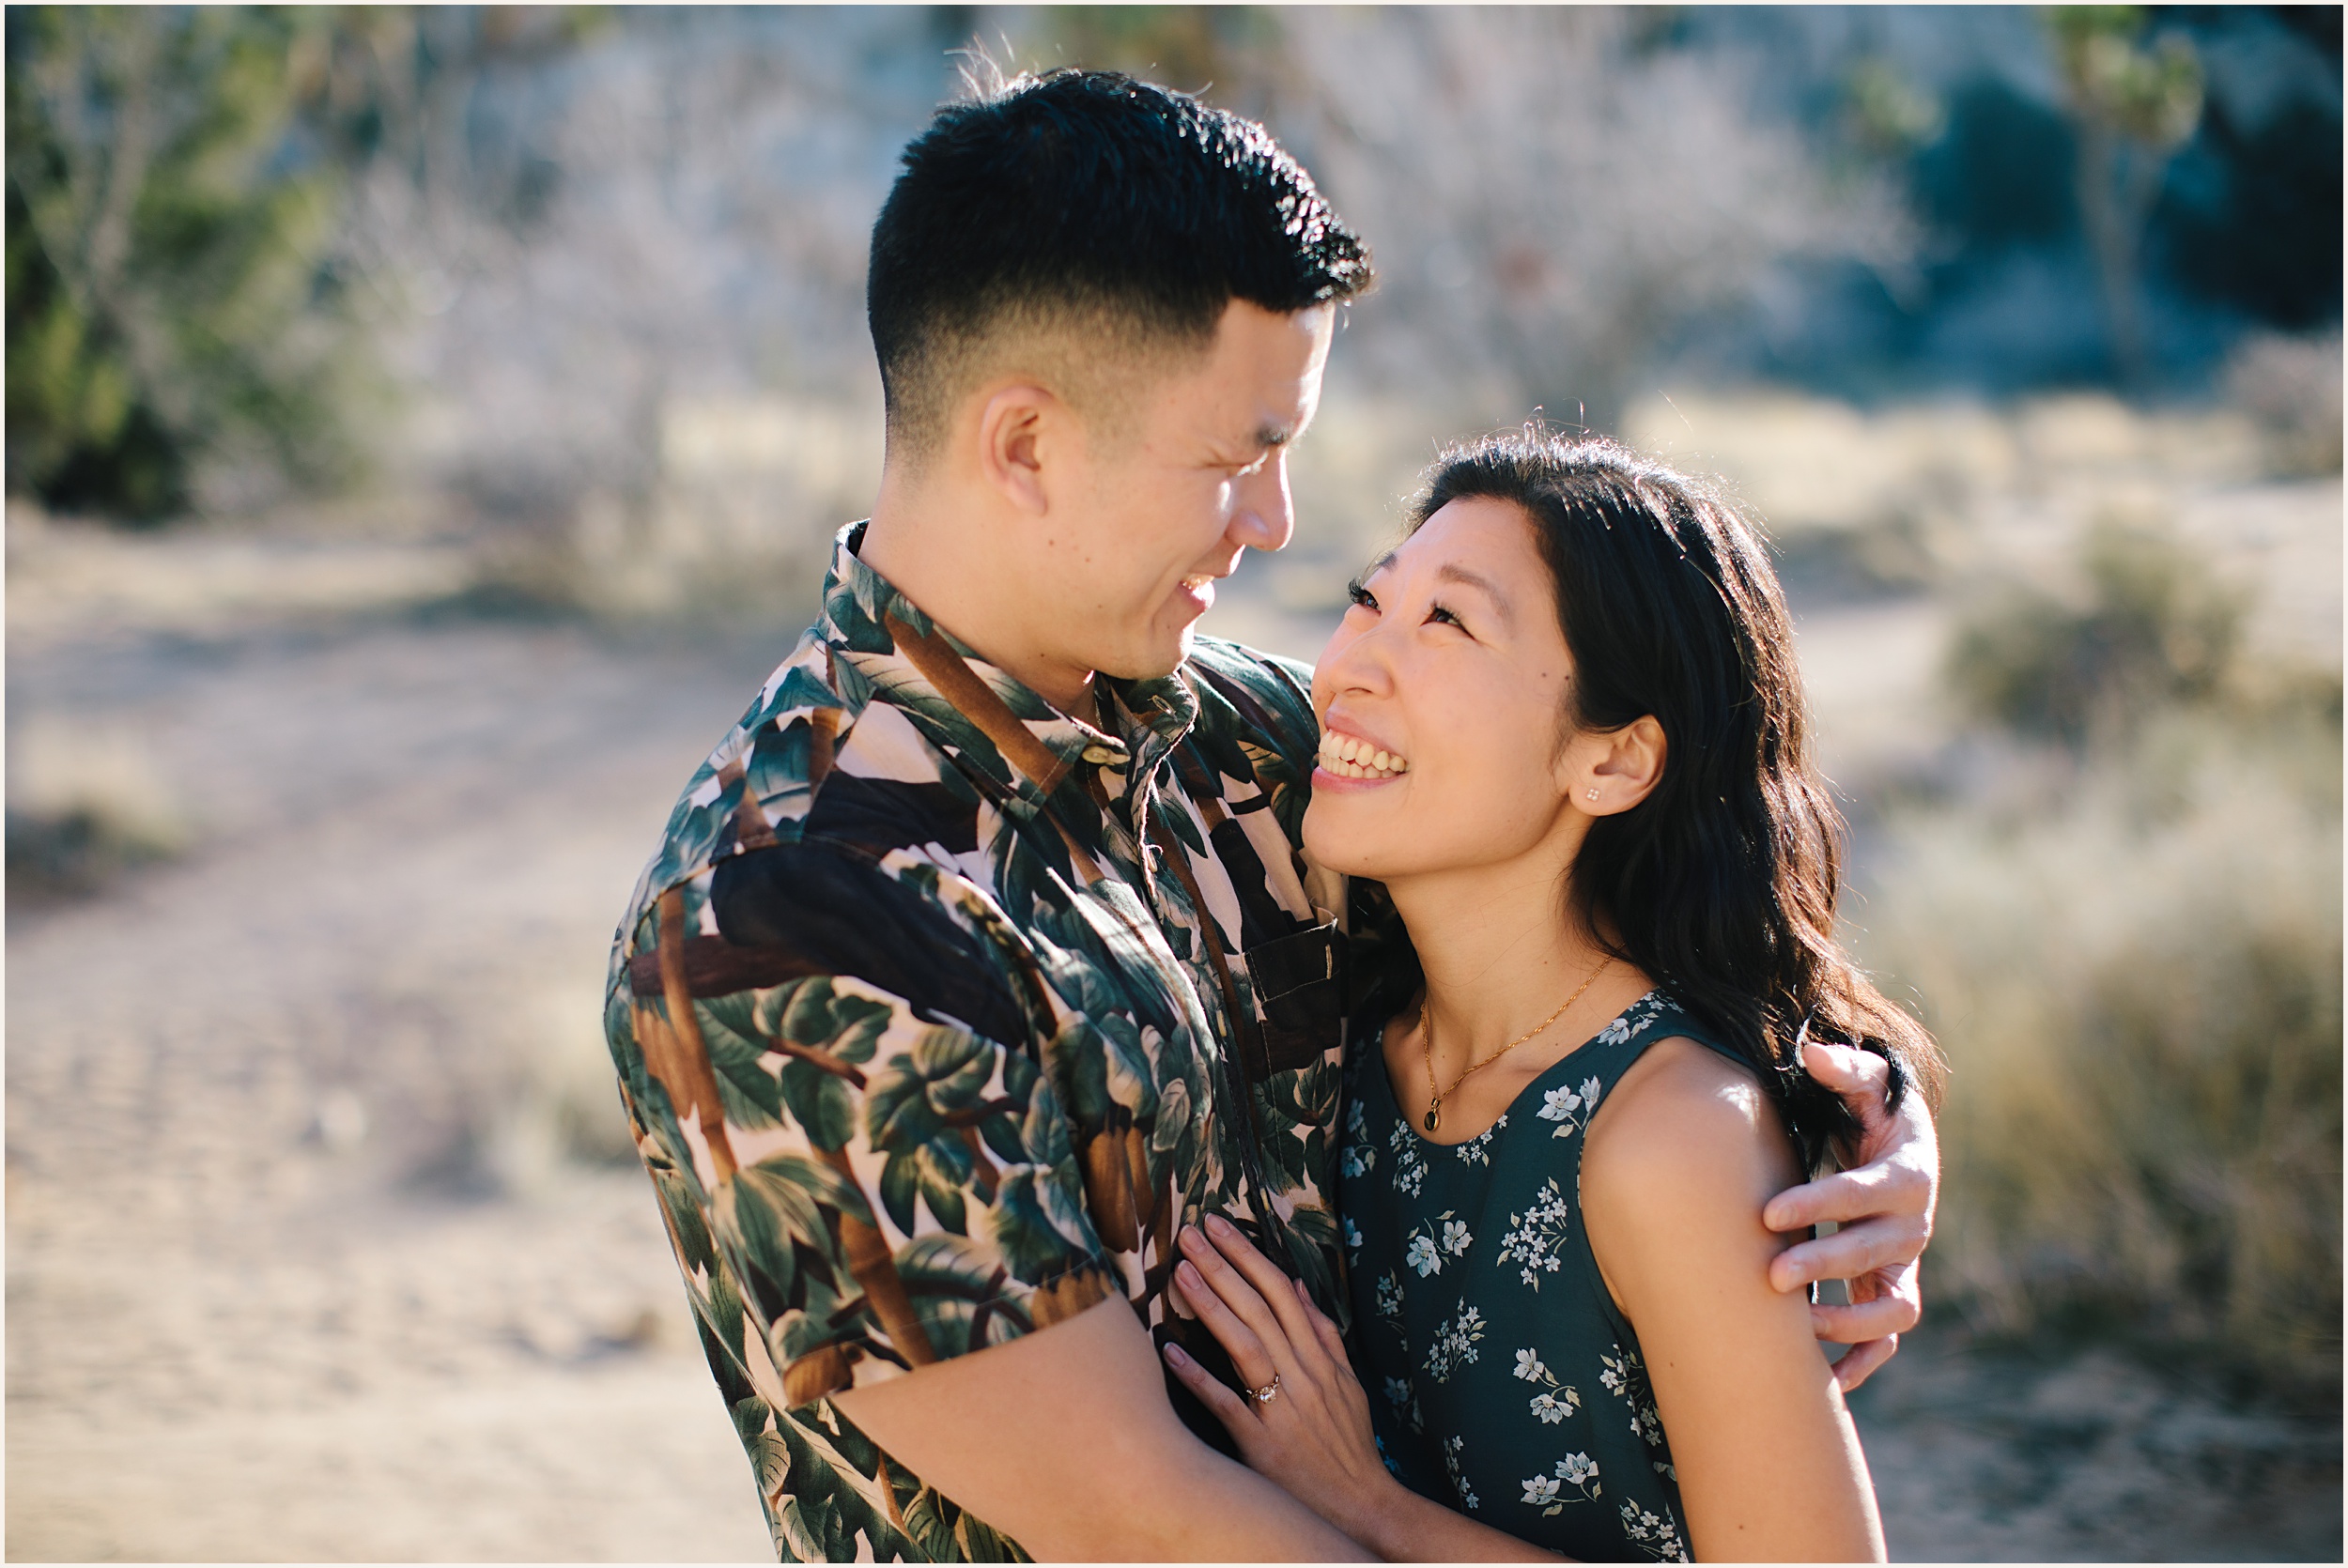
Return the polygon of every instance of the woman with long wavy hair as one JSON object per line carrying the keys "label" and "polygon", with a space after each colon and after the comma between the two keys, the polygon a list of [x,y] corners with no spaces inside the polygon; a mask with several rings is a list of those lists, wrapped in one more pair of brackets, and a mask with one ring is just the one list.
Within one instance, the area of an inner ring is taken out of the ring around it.
{"label": "woman with long wavy hair", "polygon": [[1839,1044],[1888,1056],[1895,1087],[1937,1095],[1939,1067],[1929,1038],[1855,970],[1834,941],[1840,822],[1811,761],[1788,614],[1761,542],[1734,508],[1694,483],[1605,441],[1568,441],[1532,429],[1451,452],[1437,467],[1407,539],[1367,572],[1314,679],[1323,744],[1304,838],[1329,868],[1383,884],[1407,927],[1417,963],[1353,1009],[1340,1199],[1353,1321],[1350,1340],[1227,1224],[1184,1233],[1182,1298],[1224,1344],[1254,1397],[1241,1398],[1172,1348],[1173,1370],[1223,1418],[1248,1461],[1351,1534],[1393,1559],[1880,1558],[1885,1550],[1862,1453],[1802,1299],[1768,1287],[1768,1263],[1787,1243],[1758,1222],[1766,1199],[1848,1144],[1850,1113],[1804,1071],[1804,1053]]}

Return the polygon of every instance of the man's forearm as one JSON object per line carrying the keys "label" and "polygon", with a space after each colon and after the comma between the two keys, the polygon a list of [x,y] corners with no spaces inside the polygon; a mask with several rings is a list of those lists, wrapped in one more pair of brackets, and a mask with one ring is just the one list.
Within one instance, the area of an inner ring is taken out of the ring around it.
{"label": "man's forearm", "polygon": [[834,1398],[842,1412],[893,1458],[1042,1560],[1368,1560],[1370,1554],[1275,1485],[1202,1444],[1173,1414],[1149,1336],[1123,1299],[1111,1299],[1053,1328]]}
{"label": "man's forearm", "polygon": [[1272,1482],[1198,1442],[1175,1423],[1190,1452],[1184,1471],[1166,1472],[1165,1483],[1137,1489],[1132,1505],[1087,1527],[1082,1549],[1062,1553],[1023,1541],[1040,1560],[1049,1556],[1105,1560],[1314,1561],[1376,1561],[1377,1554],[1327,1523]]}
{"label": "man's forearm", "polygon": [[1389,1561],[1561,1561],[1561,1558],[1411,1491],[1397,1481],[1390,1494],[1360,1526],[1367,1544],[1381,1557]]}

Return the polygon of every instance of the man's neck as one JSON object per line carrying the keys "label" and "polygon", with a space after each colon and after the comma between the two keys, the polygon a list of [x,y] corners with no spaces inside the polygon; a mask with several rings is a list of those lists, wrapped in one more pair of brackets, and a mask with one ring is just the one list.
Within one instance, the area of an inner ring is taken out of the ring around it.
{"label": "man's neck", "polygon": [[988,548],[987,530],[971,519],[939,516],[935,502],[886,479],[857,551],[859,561],[980,656],[1025,684],[1064,714],[1084,718],[1092,713],[1094,673],[1027,653],[1021,627],[1031,619],[1024,613],[1021,586],[1007,568],[1008,552]]}

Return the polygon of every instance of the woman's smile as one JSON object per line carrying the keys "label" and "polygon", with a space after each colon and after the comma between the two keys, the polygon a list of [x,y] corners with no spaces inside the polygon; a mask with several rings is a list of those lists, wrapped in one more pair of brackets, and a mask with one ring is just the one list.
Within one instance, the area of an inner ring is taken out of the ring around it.
{"label": "woman's smile", "polygon": [[1408,758],[1377,743],[1332,725],[1322,729],[1315,776],[1316,783],[1359,781],[1370,783],[1389,782],[1409,771]]}

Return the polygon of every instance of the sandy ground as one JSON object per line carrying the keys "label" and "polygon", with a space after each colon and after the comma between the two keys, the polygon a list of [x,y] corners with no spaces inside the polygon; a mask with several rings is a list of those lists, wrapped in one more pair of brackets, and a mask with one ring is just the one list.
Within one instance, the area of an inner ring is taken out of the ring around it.
{"label": "sandy ground", "polygon": [[[171,590],[204,578],[202,539],[137,546],[17,539],[11,530],[8,674],[10,788],[145,803],[179,853],[83,899],[11,902],[7,946],[7,1552],[11,1559],[749,1560],[770,1558],[748,1471],[696,1351],[649,1191],[633,1169],[586,1158],[612,1145],[615,1116],[595,1017],[610,930],[675,791],[797,629],[697,645],[564,624],[428,615],[416,608],[448,586],[437,558],[363,572],[307,546],[263,550],[220,580],[273,575],[274,592]],[[2340,1430],[2233,1406],[2116,1358],[2004,1363],[1926,1344],[1884,1373],[1861,1406],[1895,1556],[1967,1559],[2339,1557]],[[1830,607],[1805,619],[1805,641],[1846,650],[1823,675],[1821,707],[1907,711],[1938,653],[1930,607]],[[1222,628],[1309,652],[1320,622],[1240,596],[1216,614]]]}

